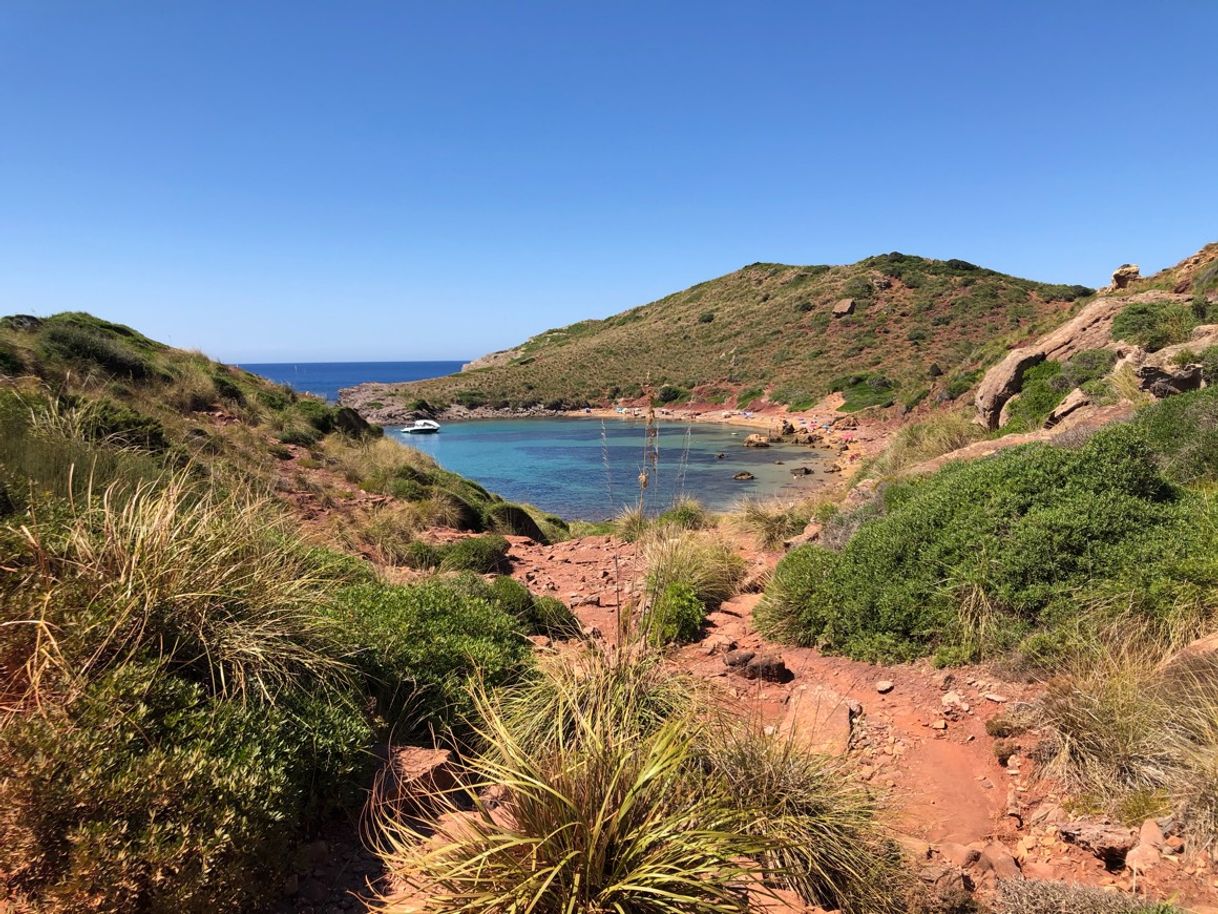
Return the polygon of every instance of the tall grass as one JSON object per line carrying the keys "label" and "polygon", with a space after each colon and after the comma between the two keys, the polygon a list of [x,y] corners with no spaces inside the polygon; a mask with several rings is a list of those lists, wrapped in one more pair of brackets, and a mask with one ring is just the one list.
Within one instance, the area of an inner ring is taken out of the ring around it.
{"label": "tall grass", "polygon": [[291,534],[289,522],[267,498],[244,492],[224,494],[213,488],[192,486],[187,473],[178,473],[160,484],[140,483],[128,492],[116,484],[69,502],[67,519],[50,525],[35,524],[28,530],[29,550],[51,589],[71,590],[73,597],[62,605],[77,607],[70,619],[56,620],[67,638],[87,649],[73,660],[72,675],[86,678],[151,648],[179,664],[203,671],[216,692],[237,695],[255,693],[266,698],[289,684],[326,681],[342,674],[346,666],[336,659],[336,635],[318,609],[327,579]]}
{"label": "tall grass", "polygon": [[654,596],[661,594],[673,583],[685,583],[708,608],[714,608],[734,596],[746,570],[746,564],[730,543],[716,533],[665,528],[659,528],[643,540],[642,552],[646,568],[647,591]]}
{"label": "tall grass", "polygon": [[859,478],[884,478],[897,475],[910,468],[963,447],[982,438],[986,433],[963,412],[955,411],[939,413],[921,421],[903,427],[896,433],[883,451],[864,465]]}
{"label": "tall grass", "polygon": [[1076,788],[1123,819],[1138,821],[1150,811],[1160,814],[1171,810],[1196,846],[1209,848],[1218,838],[1218,654],[1189,651],[1173,652],[1171,647],[1114,629],[1113,636],[1097,648],[1087,663],[1051,682],[1044,700],[1043,720],[1055,749],[1054,769]]}
{"label": "tall grass", "polygon": [[[444,812],[430,841],[403,823],[387,823],[383,857],[404,890],[381,899],[387,912],[424,910],[451,914],[497,914],[504,911],[571,912],[616,911],[640,914],[745,914],[748,898],[736,887],[748,873],[740,858],[760,850],[760,842],[746,836],[741,817],[721,788],[692,784],[686,774],[691,757],[691,737],[678,720],[670,721],[642,740],[621,740],[621,731],[592,725],[592,718],[576,716],[577,737],[550,745],[525,743],[486,695],[481,696],[481,739],[495,749],[471,760],[468,775],[473,814],[462,815],[457,798],[445,793],[430,798]],[[496,787],[504,798],[492,808],[484,789]]]}
{"label": "tall grass", "polygon": [[779,499],[761,499],[752,498],[741,501],[730,518],[736,526],[752,535],[763,549],[770,550],[778,549],[788,539],[802,532],[812,518],[813,511],[811,502]]}
{"label": "tall grass", "polygon": [[737,720],[724,720],[709,730],[705,754],[711,772],[724,782],[734,805],[747,819],[746,830],[766,844],[757,861],[772,880],[793,891],[809,903],[854,914],[896,914],[906,909],[897,851],[879,823],[876,799],[854,779],[850,764],[843,759],[814,753],[792,738],[767,737],[754,726],[741,726]]}

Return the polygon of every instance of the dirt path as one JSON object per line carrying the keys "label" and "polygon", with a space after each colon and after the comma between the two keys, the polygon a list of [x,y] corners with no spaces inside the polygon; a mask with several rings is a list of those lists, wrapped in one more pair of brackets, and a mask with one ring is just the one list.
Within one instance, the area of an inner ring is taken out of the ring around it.
{"label": "dirt path", "polygon": [[[847,752],[857,761],[859,776],[884,797],[893,813],[893,825],[906,849],[930,867],[983,854],[968,870],[983,886],[995,878],[985,861],[991,857],[1030,878],[1050,879],[1146,892],[1152,897],[1174,897],[1198,911],[1218,912],[1218,882],[1208,859],[1176,857],[1136,879],[1128,870],[1111,872],[1089,850],[1062,842],[1058,828],[1067,801],[1049,781],[1040,780],[1028,754],[1036,738],[1024,738],[1011,758],[1000,761],[985,723],[1037,698],[1038,686],[1006,680],[984,666],[937,670],[926,662],[885,667],[822,654],[814,649],[776,645],[759,636],[751,619],[761,594],[744,592],[709,614],[702,639],[673,653],[673,664],[714,684],[742,717],[781,731],[794,720],[813,720],[824,729],[824,744]],[[616,639],[620,612],[629,612],[642,594],[644,569],[636,547],[611,537],[587,537],[546,547],[512,537],[513,575],[537,592],[554,595],[570,605],[585,626],[611,642]],[[778,657],[788,670],[783,682],[746,678],[725,662],[730,652]],[[754,577],[775,564],[780,556],[744,550]]]}

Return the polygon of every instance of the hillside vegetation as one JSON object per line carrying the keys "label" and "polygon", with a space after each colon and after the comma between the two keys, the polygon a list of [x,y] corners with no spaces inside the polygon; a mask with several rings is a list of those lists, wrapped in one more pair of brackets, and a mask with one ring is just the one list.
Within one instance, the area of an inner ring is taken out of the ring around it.
{"label": "hillside vegetation", "polygon": [[[280,471],[288,457],[372,491],[391,521],[411,515],[420,527],[445,520],[476,530],[532,517],[403,447],[384,442],[355,415],[86,314],[63,314],[45,320],[16,316],[0,323],[0,895],[40,911],[242,911],[262,909],[279,897],[299,845],[335,817],[355,817],[362,806],[376,747],[391,736],[463,734],[473,677],[489,688],[517,679],[532,665],[528,634],[578,631],[565,605],[534,598],[514,581],[456,574],[393,585],[366,562],[330,548],[334,537],[313,538],[275,493],[291,483]],[[353,509],[351,491],[318,483],[317,498],[329,499],[355,542],[410,542],[413,528]],[[445,549],[446,569],[491,572],[486,556],[502,555],[499,536],[462,539],[477,546]]]}
{"label": "hillside vegetation", "polygon": [[[848,409],[901,402],[912,405],[934,388],[945,398],[959,397],[976,379],[975,371],[1003,353],[1002,339],[1019,338],[1058,321],[1090,288],[1039,283],[995,272],[960,260],[940,261],[892,252],[845,266],[793,266],[759,263],[603,320],[587,320],[541,334],[458,375],[413,384],[376,386],[365,399],[382,406],[386,403],[506,407],[539,406],[559,408],[637,399],[647,392],[663,402],[697,401],[744,407],[761,399],[804,409],[834,389],[845,394]],[[834,306],[849,298],[853,313],[834,317]]]}

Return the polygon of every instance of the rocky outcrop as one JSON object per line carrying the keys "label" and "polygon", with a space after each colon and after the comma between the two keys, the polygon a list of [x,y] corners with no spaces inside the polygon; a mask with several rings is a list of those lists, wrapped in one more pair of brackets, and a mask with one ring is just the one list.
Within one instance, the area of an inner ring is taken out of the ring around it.
{"label": "rocky outcrop", "polygon": [[768,435],[761,433],[752,433],[747,436],[744,443],[745,447],[754,448],[768,448],[770,445],[770,439]]}
{"label": "rocky outcrop", "polygon": [[1140,269],[1138,265],[1134,264],[1123,264],[1113,272],[1109,289],[1114,291],[1124,289],[1140,278]]}
{"label": "rocky outcrop", "polygon": [[987,428],[994,429],[1000,426],[1003,407],[1020,391],[1024,374],[1027,370],[1045,359],[1044,353],[1030,347],[1012,350],[999,364],[986,373],[975,396],[975,403],[978,413],[978,422]]}
{"label": "rocky outcrop", "polygon": [[1044,424],[1043,428],[1050,429],[1058,425],[1066,418],[1081,409],[1092,404],[1092,398],[1079,388],[1075,388],[1051,411]]}
{"label": "rocky outcrop", "polygon": [[847,298],[839,300],[835,303],[832,309],[832,313],[833,317],[838,318],[848,316],[854,313],[856,305],[854,298]]}
{"label": "rocky outcrop", "polygon": [[1144,365],[1134,370],[1141,389],[1147,391],[1158,399],[1201,388],[1203,380],[1202,366],[1195,364],[1179,366],[1164,365],[1166,366]]}
{"label": "rocky outcrop", "polygon": [[1119,353],[1129,348],[1127,344],[1112,338],[1111,330],[1113,318],[1130,303],[1142,301],[1162,301],[1177,302],[1186,300],[1186,296],[1160,292],[1144,292],[1131,295],[1101,297],[1090,303],[1071,319],[1030,345],[1011,350],[1003,360],[988,371],[982,381],[975,396],[978,423],[990,429],[998,428],[1003,406],[1021,389],[1023,376],[1027,369],[1044,360],[1066,361],[1081,352],[1096,349],[1111,349]]}

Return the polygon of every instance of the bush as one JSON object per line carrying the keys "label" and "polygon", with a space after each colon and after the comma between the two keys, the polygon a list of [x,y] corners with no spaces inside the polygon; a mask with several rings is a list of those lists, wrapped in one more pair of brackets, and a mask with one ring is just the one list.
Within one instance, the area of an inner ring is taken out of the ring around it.
{"label": "bush", "polygon": [[655,599],[644,616],[642,626],[649,642],[658,645],[677,643],[687,643],[697,640],[706,614],[706,608],[689,584],[681,581],[675,581],[667,585]]}
{"label": "bush", "polygon": [[468,687],[475,676],[491,686],[509,682],[528,668],[531,649],[516,618],[489,600],[469,594],[440,580],[403,587],[369,582],[346,588],[337,594],[334,618],[342,623],[356,653],[356,659],[378,701],[380,713],[390,720],[403,720],[415,727],[439,726],[464,719],[471,710]]}
{"label": "bush", "polygon": [[0,754],[6,772],[0,784],[0,864],[12,878],[12,885],[43,900],[41,910],[78,911],[84,898],[96,911],[175,910],[186,912],[243,911],[274,898],[286,852],[309,813],[356,797],[370,733],[356,707],[332,713],[299,701],[291,718],[275,709],[215,699],[199,685],[177,678],[155,662],[121,665],[99,678],[71,705],[6,723],[0,734]]}
{"label": "bush", "polygon": [[1012,402],[1008,410],[1008,423],[1005,427],[1006,432],[1030,431],[1041,427],[1051,412],[1072,389],[1083,387],[1109,373],[1117,357],[1111,350],[1097,349],[1080,352],[1065,363],[1044,361],[1030,368],[1025,372],[1020,393]]}
{"label": "bush", "polygon": [[715,313],[712,311],[704,311],[699,315],[698,322],[704,324],[708,324],[713,322],[715,318]]}
{"label": "bush", "polygon": [[657,518],[658,523],[664,524],[689,530],[701,529],[709,525],[709,520],[706,510],[697,500],[689,497],[682,497],[674,503],[672,507],[660,514]]}
{"label": "bush", "polygon": [[0,340],[0,374],[14,376],[24,373],[25,369],[24,361],[18,351],[13,347]]}
{"label": "bush", "polygon": [[1154,452],[1156,461],[1166,476],[1177,483],[1190,485],[1218,480],[1218,386],[1164,399],[1139,412],[1133,424],[1145,434]]}
{"label": "bush", "polygon": [[1182,536],[1191,542],[1197,508],[1191,500],[1182,500],[1155,467],[1151,448],[1137,428],[1117,427],[1100,432],[1076,451],[1039,445],[1012,449],[980,462],[950,465],[929,478],[891,485],[883,494],[884,515],[863,522],[839,553],[814,544],[796,549],[779,563],[757,616],[768,634],[804,644],[820,644],[860,657],[911,657],[942,646],[965,647],[969,653],[1008,646],[1032,628],[1077,616],[1076,591],[1084,585],[1098,593],[1104,580],[1137,595],[1134,601],[1148,616],[1172,611],[1199,585],[1214,587],[1214,563],[1195,560],[1187,570],[1174,559]]}
{"label": "bush", "polygon": [[509,544],[501,535],[484,535],[459,539],[442,548],[441,569],[447,571],[457,571],[468,570],[483,574],[497,573],[506,569]]}
{"label": "bush", "polygon": [[798,505],[775,501],[766,501],[755,499],[745,499],[735,512],[735,521],[743,529],[754,535],[763,549],[772,550],[778,549],[786,540],[802,532],[810,520],[810,513]]}
{"label": "bush", "polygon": [[1124,340],[1154,351],[1168,345],[1185,341],[1192,330],[1200,322],[1189,306],[1166,302],[1132,302],[1114,317],[1111,332],[1113,339]]}
{"label": "bush", "polygon": [[144,379],[152,373],[149,363],[125,343],[96,331],[71,323],[49,322],[42,327],[41,338],[43,349],[50,357],[58,357],[80,364],[97,367],[109,373],[135,379]]}
{"label": "bush", "polygon": [[659,388],[656,399],[661,403],[671,403],[679,400],[688,395],[687,392],[678,387],[670,385],[664,385]]}

